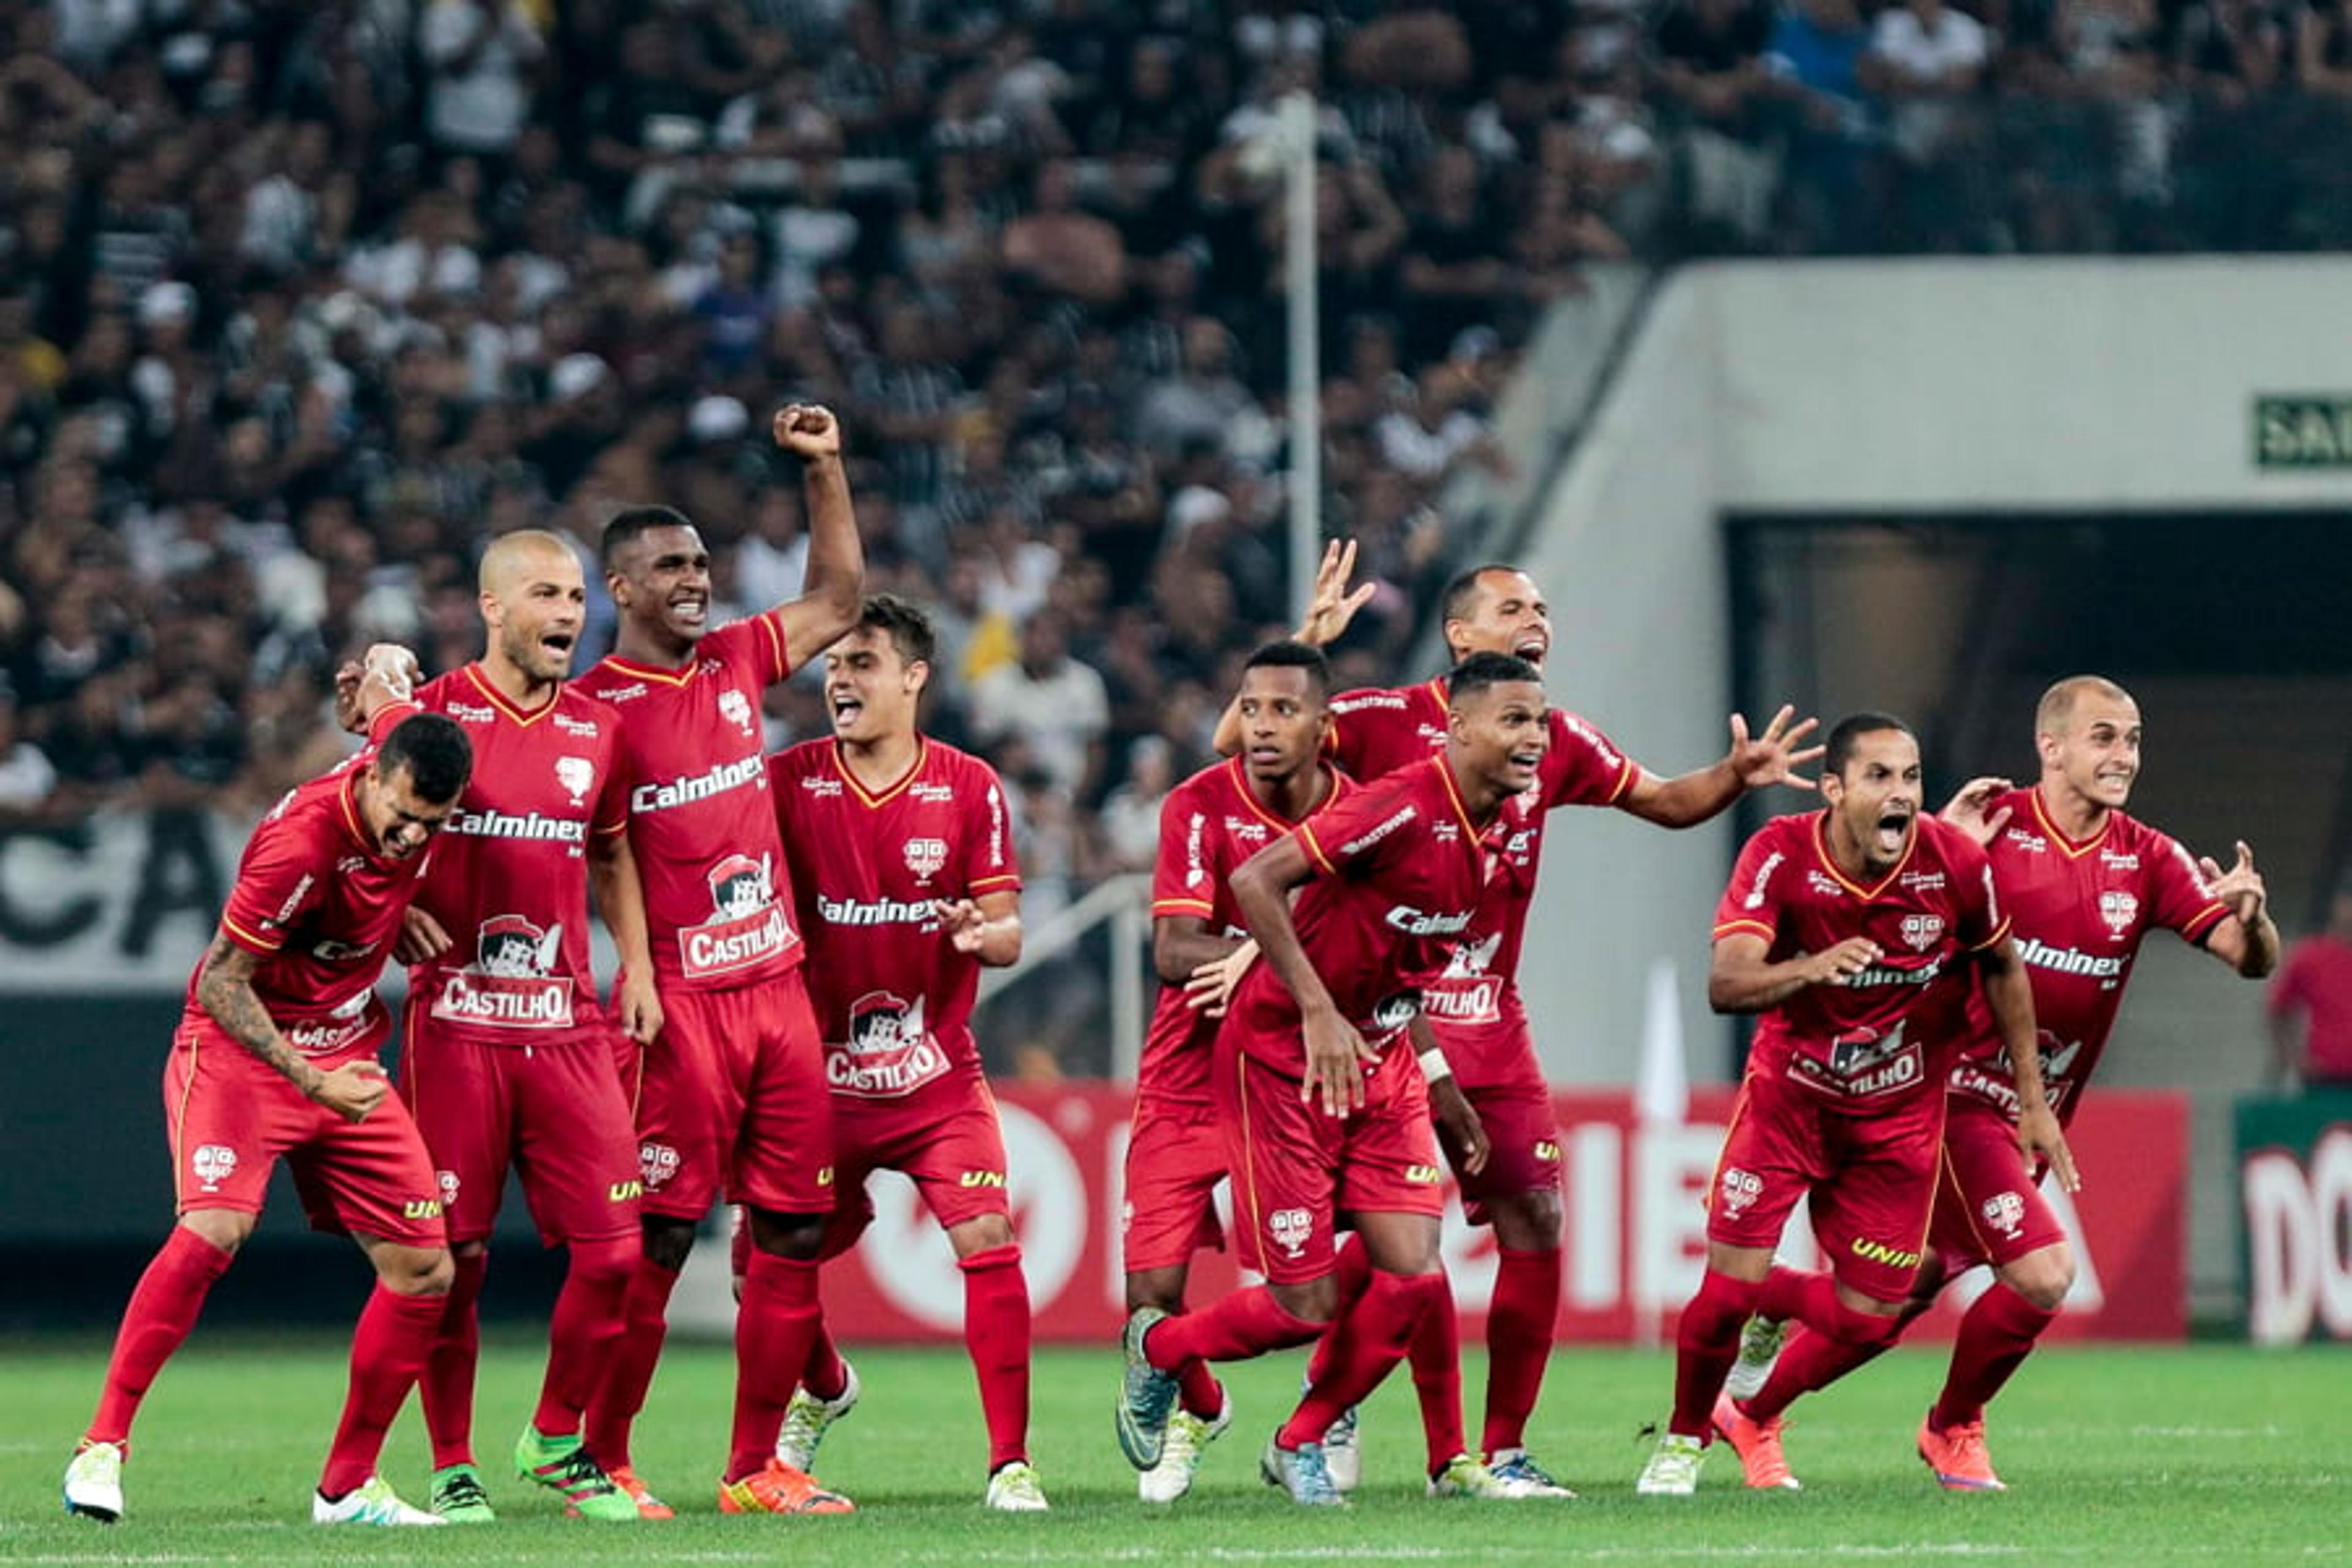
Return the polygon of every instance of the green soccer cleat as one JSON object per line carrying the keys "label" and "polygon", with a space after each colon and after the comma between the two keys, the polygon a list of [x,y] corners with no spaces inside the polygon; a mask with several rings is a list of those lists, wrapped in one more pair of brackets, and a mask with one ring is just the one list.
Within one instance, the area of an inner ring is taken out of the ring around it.
{"label": "green soccer cleat", "polygon": [[787,1407],[776,1448],[776,1456],[796,1469],[812,1473],[819,1447],[829,1427],[850,1413],[859,1399],[862,1389],[854,1366],[844,1361],[845,1379],[842,1393],[827,1400],[812,1394],[803,1386],[796,1388]]}
{"label": "green soccer cleat", "polygon": [[1428,1479],[1427,1495],[1433,1499],[1468,1499],[1479,1500],[1519,1500],[1550,1495],[1564,1495],[1559,1489],[1548,1493],[1525,1479],[1505,1477],[1501,1472],[1465,1454],[1457,1454]]}
{"label": "green soccer cleat", "polygon": [[1787,1339],[1788,1323],[1759,1315],[1750,1317],[1742,1329],[1738,1356],[1727,1377],[1724,1390],[1732,1399],[1748,1401],[1762,1389]]}
{"label": "green soccer cleat", "polygon": [[446,1523],[441,1517],[404,1503],[381,1477],[372,1476],[363,1484],[332,1501],[314,1490],[311,1516],[313,1524],[331,1525],[351,1524],[383,1527],[438,1527]]}
{"label": "green soccer cleat", "polygon": [[1144,1352],[1145,1341],[1150,1329],[1170,1315],[1160,1309],[1143,1306],[1131,1314],[1121,1335],[1125,1359],[1121,1394],[1115,1413],[1117,1436],[1122,1452],[1138,1470],[1149,1470],[1161,1459],[1171,1410],[1178,1394],[1177,1378],[1152,1366]]}
{"label": "green soccer cleat", "polygon": [[431,1511],[451,1524],[484,1524],[496,1521],[496,1514],[475,1466],[468,1461],[437,1468],[432,1475],[428,1505]]}
{"label": "green soccer cleat", "polygon": [[1049,1508],[1039,1476],[1033,1466],[1024,1460],[1015,1460],[1000,1467],[989,1479],[985,1499],[987,1507],[1001,1511],[1047,1511]]}
{"label": "green soccer cleat", "polygon": [[1636,1481],[1636,1492],[1643,1496],[1689,1496],[1695,1494],[1706,1449],[1699,1437],[1668,1432],[1660,1437],[1656,1447]]}
{"label": "green soccer cleat", "polygon": [[641,1517],[639,1504],[624,1491],[586,1449],[579,1435],[546,1436],[529,1426],[515,1446],[515,1464],[519,1477],[557,1492],[566,1500],[566,1515],[606,1522],[635,1521]]}

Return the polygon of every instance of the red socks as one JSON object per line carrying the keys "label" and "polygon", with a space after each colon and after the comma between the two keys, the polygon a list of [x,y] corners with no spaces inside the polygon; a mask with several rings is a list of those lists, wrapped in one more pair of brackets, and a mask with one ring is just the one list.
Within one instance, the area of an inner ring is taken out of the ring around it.
{"label": "red socks", "polygon": [[1321,1336],[1328,1325],[1299,1320],[1282,1308],[1266,1287],[1258,1286],[1234,1291],[1206,1310],[1164,1320],[1153,1328],[1145,1343],[1150,1363],[1162,1371],[1177,1372],[1192,1361],[1237,1361],[1313,1341]]}
{"label": "red socks", "polygon": [[233,1258],[184,1226],[175,1225],[136,1286],[121,1319],[101,1395],[86,1436],[92,1442],[126,1443],[137,1409],[161,1369],[191,1332],[212,1285],[227,1269]]}
{"label": "red socks", "polygon": [[1316,1377],[1295,1412],[1277,1435],[1277,1445],[1291,1449],[1305,1442],[1320,1442],[1328,1426],[1348,1408],[1362,1402],[1396,1366],[1425,1319],[1446,1291],[1445,1277],[1441,1273],[1407,1277],[1373,1270],[1367,1287],[1332,1326],[1324,1352],[1326,1370]]}
{"label": "red socks", "polygon": [[642,1244],[635,1236],[570,1243],[567,1273],[551,1313],[548,1363],[531,1426],[542,1435],[551,1436],[577,1434],[604,1364],[625,1330],[625,1304]]}
{"label": "red socks", "polygon": [[585,1442],[588,1448],[608,1469],[630,1467],[630,1436],[634,1420],[645,1404],[665,1340],[667,1304],[679,1279],[679,1271],[663,1268],[641,1255],[636,1260],[624,1297],[622,1332],[614,1342],[608,1364],[586,1411]]}
{"label": "red socks", "polygon": [[1856,1343],[1801,1327],[1792,1328],[1762,1388],[1740,1405],[1744,1412],[1762,1423],[1777,1416],[1803,1394],[1819,1390],[1879,1356],[1888,1345],[1882,1343]]}
{"label": "red socks", "polygon": [[1561,1254],[1559,1250],[1522,1251],[1498,1247],[1498,1266],[1487,1318],[1489,1366],[1482,1448],[1486,1455],[1523,1447],[1527,1424],[1538,1399],[1553,1342],[1563,1284]]}
{"label": "red socks", "polygon": [[1741,1327],[1755,1310],[1763,1288],[1710,1269],[1705,1271],[1698,1291],[1682,1313],[1678,1327],[1675,1403],[1668,1431],[1707,1440],[1712,1436],[1712,1407],[1738,1355]]}
{"label": "red socks", "polygon": [[736,1331],[737,1384],[730,1459],[723,1479],[730,1483],[762,1468],[773,1456],[785,1411],[808,1359],[810,1342],[821,1323],[817,1263],[754,1250],[744,1276]]}
{"label": "red socks", "polygon": [[453,1253],[454,1280],[444,1302],[440,1329],[419,1383],[419,1395],[436,1469],[471,1460],[470,1431],[479,1347],[478,1300],[487,1273],[487,1254]]}
{"label": "red socks", "polygon": [[820,1320],[801,1379],[801,1387],[814,1397],[827,1401],[839,1397],[846,1389],[848,1374],[847,1365],[831,1337],[828,1325]]}
{"label": "red socks", "polygon": [[978,1381],[981,1402],[990,1438],[990,1472],[1009,1462],[1026,1459],[1026,1434],[1030,1399],[1031,1306],[1018,1245],[1008,1245],[980,1251],[959,1260],[965,1289],[964,1337]]}
{"label": "red socks", "polygon": [[348,1399],[318,1487],[322,1495],[334,1500],[362,1485],[374,1473],[386,1431],[422,1373],[440,1334],[446,1304],[446,1295],[398,1295],[378,1282],[361,1315],[353,1336]]}
{"label": "red socks", "polygon": [[1459,1325],[1450,1289],[1441,1270],[1436,1276],[1440,1287],[1431,1294],[1409,1343],[1407,1354],[1423,1425],[1430,1475],[1467,1449],[1462,1405]]}
{"label": "red socks", "polygon": [[1964,1316],[1956,1342],[1947,1383],[1928,1421],[1939,1432],[1958,1424],[1981,1420],[1983,1409],[2031,1352],[2037,1338],[2059,1314],[2034,1305],[2004,1284],[1997,1282],[1974,1302]]}

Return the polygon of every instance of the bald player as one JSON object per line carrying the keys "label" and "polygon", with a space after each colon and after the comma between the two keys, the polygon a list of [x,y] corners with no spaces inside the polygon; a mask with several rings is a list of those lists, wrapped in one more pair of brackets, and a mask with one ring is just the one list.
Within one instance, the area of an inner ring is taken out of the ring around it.
{"label": "bald player", "polygon": [[[397,954],[413,966],[401,1087],[436,1163],[457,1270],[440,1334],[420,1388],[434,1458],[432,1510],[452,1522],[488,1522],[494,1512],[471,1451],[471,1411],[478,1344],[477,1305],[488,1265],[488,1244],[509,1167],[516,1169],[542,1240],[569,1248],[569,1270],[552,1315],[548,1365],[536,1412],[515,1448],[518,1476],[558,1492],[573,1516],[631,1521],[640,1514],[582,1444],[583,1410],[623,1325],[623,1300],[639,1247],[637,1140],[615,1053],[634,1054],[661,1028],[641,888],[626,832],[627,803],[614,762],[619,720],[613,710],[565,683],[585,620],[583,569],[569,544],[552,533],[525,530],[495,540],[481,562],[478,601],[487,633],[483,657],[424,686],[417,700],[464,727],[477,761]],[[610,1011],[600,1004],[590,963],[586,905],[591,889],[622,960]]]}

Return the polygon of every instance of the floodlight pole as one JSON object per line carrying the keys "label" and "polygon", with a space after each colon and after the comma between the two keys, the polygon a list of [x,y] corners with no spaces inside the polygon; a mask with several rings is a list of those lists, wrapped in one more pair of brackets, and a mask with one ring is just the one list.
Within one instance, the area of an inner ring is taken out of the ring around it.
{"label": "floodlight pole", "polygon": [[1290,584],[1293,597],[1302,616],[1309,601],[1321,549],[1322,441],[1319,389],[1318,263],[1317,225],[1316,101],[1309,93],[1297,90],[1281,100],[1279,125],[1285,156],[1286,266],[1287,316],[1289,470],[1287,478]]}

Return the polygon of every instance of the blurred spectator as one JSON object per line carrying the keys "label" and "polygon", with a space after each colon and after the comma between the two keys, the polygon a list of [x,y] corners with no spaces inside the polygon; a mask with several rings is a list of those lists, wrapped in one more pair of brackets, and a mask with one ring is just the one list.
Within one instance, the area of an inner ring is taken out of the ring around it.
{"label": "blurred spectator", "polygon": [[434,147],[442,153],[501,159],[513,151],[530,107],[530,70],[544,55],[544,46],[526,5],[513,0],[429,0],[418,26],[418,48],[427,74],[425,85],[425,125]]}
{"label": "blurred spectator", "polygon": [[1680,146],[1687,188],[1686,216],[1696,225],[1719,225],[1742,247],[1759,244],[1768,232],[1778,174],[1777,159],[1765,142],[1768,122],[1763,109],[1770,86],[1763,57],[1774,25],[1767,0],[1675,0],[1661,19],[1655,37],[1660,84],[1683,124]]}
{"label": "blurred spectator", "polygon": [[984,748],[1008,741],[1022,743],[1042,781],[1072,801],[1087,798],[1099,777],[1110,715],[1107,690],[1100,673],[1068,654],[1066,617],[1057,610],[1041,609],[1029,616],[1020,631],[1018,658],[997,666],[971,681],[966,714],[971,737]]}
{"label": "blurred spectator", "polygon": [[2273,1079],[2282,1084],[2291,1076],[2308,1090],[2352,1090],[2352,877],[2347,877],[2335,889],[2326,929],[2295,943],[2270,987],[2267,1008],[2273,1045]]}

